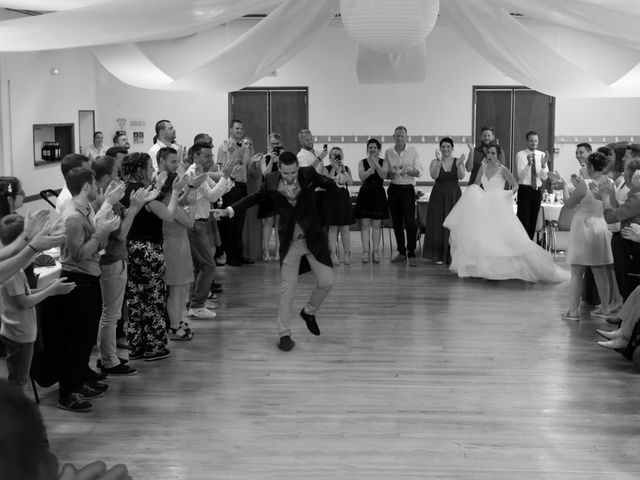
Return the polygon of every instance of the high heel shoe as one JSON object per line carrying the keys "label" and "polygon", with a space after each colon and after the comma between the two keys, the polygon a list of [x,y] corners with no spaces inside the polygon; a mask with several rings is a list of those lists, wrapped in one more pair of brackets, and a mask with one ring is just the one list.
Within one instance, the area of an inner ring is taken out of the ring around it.
{"label": "high heel shoe", "polygon": [[372,258],[373,263],[380,263],[380,257],[378,251],[373,251]]}
{"label": "high heel shoe", "polygon": [[619,337],[621,333],[619,329],[611,331],[607,331],[599,329],[595,331],[600,335],[608,340],[612,340]]}
{"label": "high heel shoe", "polygon": [[608,341],[602,341],[596,342],[601,346],[605,348],[612,349],[621,349],[626,347],[630,343],[626,339],[621,336]]}
{"label": "high heel shoe", "polygon": [[264,254],[262,258],[264,262],[269,262],[273,259],[267,254]]}
{"label": "high heel shoe", "polygon": [[369,263],[369,253],[368,251],[364,251],[361,257],[361,260],[363,264]]}
{"label": "high heel shoe", "polygon": [[351,263],[350,253],[348,250],[344,255],[344,264],[346,265],[350,265]]}
{"label": "high heel shoe", "polygon": [[331,252],[330,257],[333,265],[336,266],[340,264],[340,262],[335,252]]}

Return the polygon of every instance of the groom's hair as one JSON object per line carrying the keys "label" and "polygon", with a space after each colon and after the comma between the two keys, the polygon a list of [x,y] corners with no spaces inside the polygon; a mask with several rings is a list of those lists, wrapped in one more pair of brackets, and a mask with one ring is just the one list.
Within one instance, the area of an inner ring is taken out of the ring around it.
{"label": "groom's hair", "polygon": [[298,160],[297,156],[293,153],[289,151],[285,151],[280,154],[279,159],[280,163],[284,165],[290,165],[297,164]]}
{"label": "groom's hair", "polygon": [[576,148],[584,147],[587,151],[592,152],[592,146],[588,143],[585,142],[577,144]]}

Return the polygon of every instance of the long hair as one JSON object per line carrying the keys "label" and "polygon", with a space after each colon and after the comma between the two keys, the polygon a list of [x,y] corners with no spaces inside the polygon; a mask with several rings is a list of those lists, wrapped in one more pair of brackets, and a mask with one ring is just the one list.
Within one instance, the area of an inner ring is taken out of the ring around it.
{"label": "long hair", "polygon": [[20,182],[18,178],[10,176],[0,177],[0,218],[12,213],[12,208],[13,202],[18,193],[21,189],[20,186]]}

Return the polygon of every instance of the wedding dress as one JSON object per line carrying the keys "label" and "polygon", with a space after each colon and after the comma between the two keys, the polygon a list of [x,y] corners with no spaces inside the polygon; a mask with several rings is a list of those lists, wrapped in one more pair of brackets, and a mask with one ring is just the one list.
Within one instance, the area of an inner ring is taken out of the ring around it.
{"label": "wedding dress", "polygon": [[483,189],[476,185],[469,186],[445,220],[443,225],[450,230],[450,239],[452,261],[450,269],[461,277],[476,277],[495,280],[520,279],[531,282],[558,282],[570,279],[570,273],[555,265],[551,255],[531,240],[514,212],[512,191],[504,190],[505,178],[500,170],[489,179],[484,172],[482,178]]}

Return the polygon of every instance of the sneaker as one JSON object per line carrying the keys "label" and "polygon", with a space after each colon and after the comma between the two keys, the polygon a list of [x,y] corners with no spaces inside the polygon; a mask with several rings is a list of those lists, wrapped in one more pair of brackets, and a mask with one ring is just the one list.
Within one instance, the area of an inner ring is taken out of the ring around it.
{"label": "sneaker", "polygon": [[144,358],[142,353],[130,353],[128,357],[130,361],[131,360],[136,360]]}
{"label": "sneaker", "polygon": [[280,337],[279,343],[278,344],[278,348],[283,351],[289,351],[293,349],[295,345],[295,343],[288,334],[287,336]]}
{"label": "sneaker", "polygon": [[416,267],[418,265],[417,261],[415,257],[409,257],[408,262],[409,266],[412,267]]}
{"label": "sneaker", "polygon": [[178,341],[189,340],[193,339],[193,334],[189,328],[185,326],[181,321],[179,325],[176,329],[169,327],[169,331],[168,335],[170,340]]}
{"label": "sneaker", "polygon": [[105,393],[105,391],[99,389],[93,388],[89,384],[85,383],[81,389],[77,393],[85,399],[95,399],[103,397]]}
{"label": "sneaker", "polygon": [[391,261],[391,263],[398,263],[405,262],[407,258],[406,255],[398,254],[398,255],[394,257]]}
{"label": "sneaker", "polygon": [[188,311],[187,316],[196,318],[205,319],[213,318],[217,316],[217,314],[203,307],[198,308],[190,308]]}
{"label": "sneaker", "polygon": [[85,400],[80,394],[76,393],[72,393],[66,397],[60,398],[57,403],[57,407],[61,409],[73,412],[89,412],[93,410],[93,405]]}
{"label": "sneaker", "polygon": [[[85,381],[85,385],[87,385],[93,389],[96,390],[100,391],[105,392],[109,389],[109,385],[107,384],[97,382],[97,381],[96,381],[89,380]],[[106,379],[106,374],[105,377]]]}
{"label": "sneaker", "polygon": [[116,347],[120,349],[129,349],[129,345],[125,337],[116,339]]}
{"label": "sneaker", "polygon": [[144,356],[144,361],[150,362],[153,361],[164,359],[170,357],[171,353],[168,349],[165,348],[155,353],[145,353]]}
{"label": "sneaker", "polygon": [[213,310],[219,307],[219,304],[213,301],[209,300],[208,299],[205,303],[205,307],[204,308]]}
{"label": "sneaker", "polygon": [[211,300],[215,300],[219,298],[219,295],[215,293],[210,292],[208,296],[208,299]]}
{"label": "sneaker", "polygon": [[122,363],[114,367],[108,368],[102,368],[102,372],[109,376],[131,376],[137,374],[137,370]]}
{"label": "sneaker", "polygon": [[[96,367],[97,369],[102,370],[103,368],[103,363],[101,359],[99,357],[96,361]],[[119,361],[120,364],[124,364],[124,365],[128,364],[129,360],[121,357],[118,357]]]}

